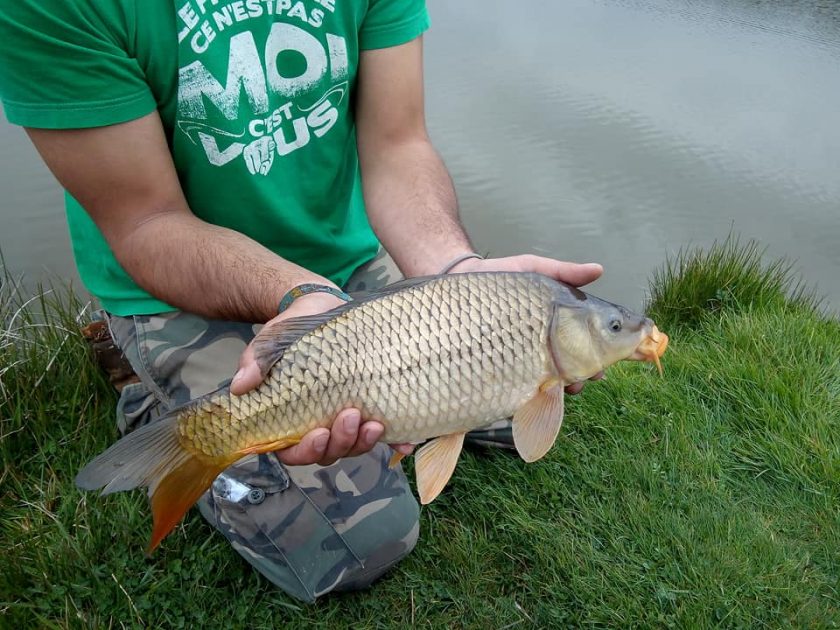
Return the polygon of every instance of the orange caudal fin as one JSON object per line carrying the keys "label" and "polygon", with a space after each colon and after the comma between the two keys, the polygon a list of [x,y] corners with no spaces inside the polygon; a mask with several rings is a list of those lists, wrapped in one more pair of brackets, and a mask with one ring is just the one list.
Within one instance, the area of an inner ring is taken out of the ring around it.
{"label": "orange caudal fin", "polygon": [[207,461],[186,450],[180,442],[177,427],[177,414],[170,414],[127,435],[89,463],[76,477],[77,486],[86,490],[103,489],[102,495],[146,486],[151,500],[154,524],[152,538],[147,551],[151,552],[176,525],[220,473],[236,459]]}
{"label": "orange caudal fin", "polygon": [[191,456],[160,480],[150,498],[153,516],[153,532],[146,552],[150,554],[181,520],[189,509],[211,485],[213,481],[230,463],[209,466],[194,456]]}

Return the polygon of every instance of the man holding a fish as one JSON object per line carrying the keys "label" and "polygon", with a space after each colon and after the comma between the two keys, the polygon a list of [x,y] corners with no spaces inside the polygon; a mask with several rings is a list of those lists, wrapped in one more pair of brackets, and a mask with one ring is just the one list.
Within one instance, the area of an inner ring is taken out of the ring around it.
{"label": "man holding a fish", "polygon": [[[599,264],[575,264],[529,255],[486,260],[477,255],[460,222],[452,181],[428,137],[423,110],[422,34],[430,25],[424,0],[319,0],[142,2],[138,0],[19,0],[0,11],[0,93],[8,120],[25,127],[38,151],[67,192],[68,221],[80,276],[101,304],[113,338],[140,379],[122,390],[117,412],[120,432],[127,433],[231,381],[231,393],[243,396],[263,380],[250,344],[260,325],[324,312],[345,303],[348,292],[376,289],[399,278],[471,271],[532,271],[581,287],[601,275]],[[220,475],[198,503],[201,512],[250,564],[290,594],[308,601],[330,591],[365,587],[412,549],[418,537],[418,506],[400,469],[387,466],[392,449],[377,442],[384,432],[381,422],[363,422],[358,409],[344,409],[330,428],[313,429],[292,447],[242,460]],[[489,444],[500,439],[493,431],[473,437]],[[393,445],[405,455],[412,445]]]}

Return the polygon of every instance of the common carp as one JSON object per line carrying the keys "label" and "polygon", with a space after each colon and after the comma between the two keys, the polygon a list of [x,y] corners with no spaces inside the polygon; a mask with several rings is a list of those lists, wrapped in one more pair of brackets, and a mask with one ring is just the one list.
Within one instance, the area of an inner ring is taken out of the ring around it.
{"label": "common carp", "polygon": [[321,315],[290,319],[262,329],[253,342],[255,357],[265,379],[258,388],[242,396],[231,395],[227,387],[190,402],[157,421],[126,435],[85,467],[76,478],[77,486],[90,490],[104,487],[103,494],[147,486],[155,521],[149,551],[153,550],[222,471],[244,456],[281,449],[297,444],[308,430],[330,426],[338,412],[347,407],[359,408],[363,421],[376,420],[386,427],[380,441],[394,443],[429,441],[415,453],[417,490],[423,505],[433,501],[454,472],[466,432],[510,416],[515,447],[527,463],[541,459],[555,442],[563,417],[564,385],[586,380],[621,359],[653,361],[658,365],[669,339],[649,319],[536,273],[482,272],[410,279],[367,294]]}

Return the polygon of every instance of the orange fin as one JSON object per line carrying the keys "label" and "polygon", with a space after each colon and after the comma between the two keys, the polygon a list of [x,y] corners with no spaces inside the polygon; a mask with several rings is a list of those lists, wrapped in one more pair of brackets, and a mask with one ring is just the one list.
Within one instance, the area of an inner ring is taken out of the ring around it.
{"label": "orange fin", "polygon": [[170,471],[160,480],[151,496],[151,504],[153,516],[153,531],[146,553],[150,554],[175,527],[190,508],[210,486],[216,477],[233,462],[229,461],[215,465],[210,465],[191,455],[178,467]]}
{"label": "orange fin", "polygon": [[273,442],[258,444],[239,451],[232,457],[217,463],[209,464],[193,456],[188,456],[184,462],[161,479],[154,490],[150,489],[153,518],[153,533],[146,553],[151,553],[172,530],[192,506],[210,486],[215,478],[231,464],[243,456],[279,450],[299,443],[300,438],[278,440]]}
{"label": "orange fin", "polygon": [[392,469],[396,467],[401,461],[405,456],[404,454],[398,451],[394,451],[389,461],[388,467]]}
{"label": "orange fin", "polygon": [[252,454],[258,454],[280,450],[296,445],[301,441],[301,438],[297,437],[293,438],[284,438],[276,441],[265,443],[256,444],[236,452],[237,456],[241,457]]}
{"label": "orange fin", "polygon": [[154,523],[152,538],[147,551],[151,552],[174,527],[219,474],[238,458],[201,459],[181,444],[178,431],[178,412],[174,412],[127,435],[89,463],[76,477],[76,485],[85,490],[103,488],[103,495],[147,486],[152,506]]}
{"label": "orange fin", "polygon": [[463,445],[465,433],[458,433],[439,437],[432,440],[419,449],[415,457],[415,471],[418,491],[422,505],[428,504],[434,500],[446,485],[454,471]]}
{"label": "orange fin", "polygon": [[563,384],[555,380],[551,380],[542,385],[536,395],[515,413],[513,417],[512,428],[514,443],[519,454],[527,462],[537,461],[545,455],[554,443],[561,427],[564,411],[564,399]]}

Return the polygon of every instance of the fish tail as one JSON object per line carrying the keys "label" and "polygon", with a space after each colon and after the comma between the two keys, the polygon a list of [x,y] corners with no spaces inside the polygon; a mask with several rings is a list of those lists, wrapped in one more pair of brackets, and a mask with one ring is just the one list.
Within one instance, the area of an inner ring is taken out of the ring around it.
{"label": "fish tail", "polygon": [[189,509],[210,486],[215,478],[235,460],[200,457],[183,446],[179,438],[177,412],[131,432],[93,460],[79,472],[75,480],[77,486],[86,490],[102,489],[102,495],[147,486],[153,513],[153,530],[147,553],[151,553],[184,516]]}

